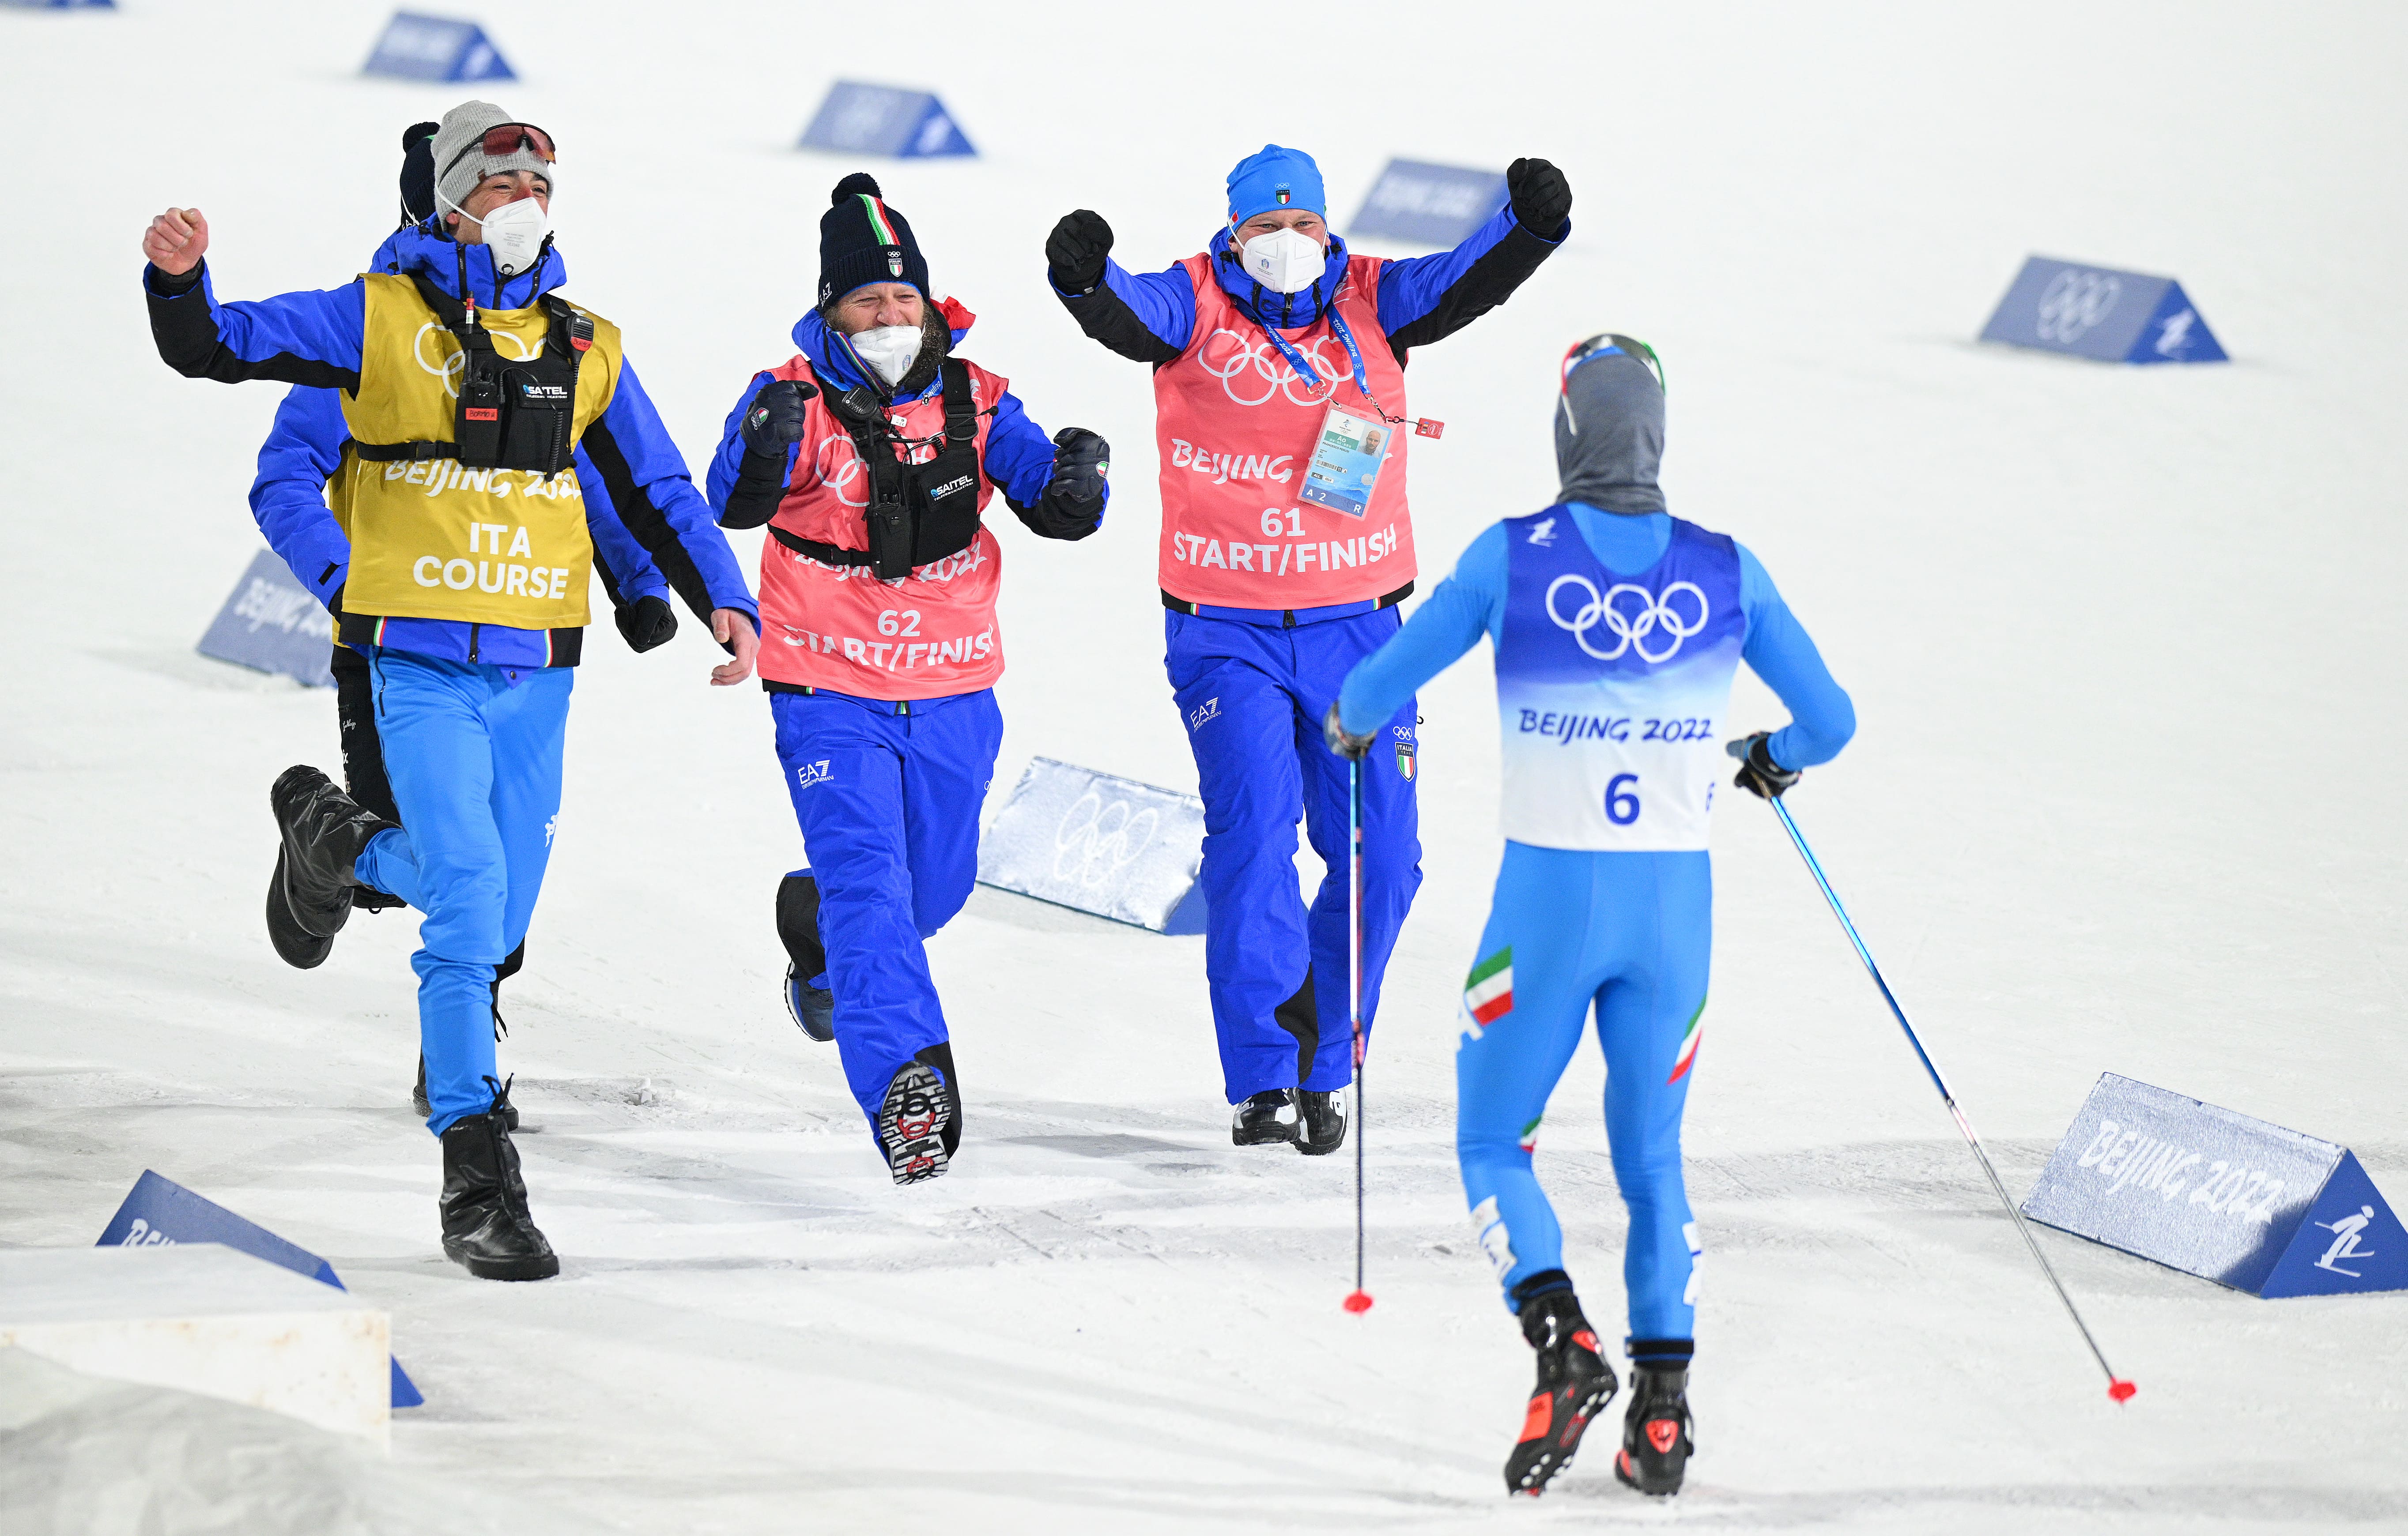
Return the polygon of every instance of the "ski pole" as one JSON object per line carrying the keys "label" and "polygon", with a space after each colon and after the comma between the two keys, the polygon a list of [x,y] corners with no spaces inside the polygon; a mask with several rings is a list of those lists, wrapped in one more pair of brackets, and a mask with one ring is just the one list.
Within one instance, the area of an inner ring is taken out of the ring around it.
{"label": "ski pole", "polygon": [[1362,1013],[1362,898],[1363,892],[1362,759],[1350,759],[1349,909],[1349,1009],[1352,1032],[1354,1139],[1355,1143],[1355,1287],[1343,1301],[1346,1310],[1358,1315],[1369,1310],[1374,1301],[1365,1288],[1365,1164],[1363,1110],[1363,1083],[1366,1045]]}
{"label": "ski pole", "polygon": [[2109,1383],[2108,1395],[2118,1403],[2129,1400],[2137,1390],[2136,1384],[2114,1374],[2076,1305],[2043,1254],[2020,1210],[2008,1192],[1988,1154],[1886,981],[1787,808],[1777,796],[1767,798],[1892,1015],[1901,1028],[2031,1255],[2056,1292]]}

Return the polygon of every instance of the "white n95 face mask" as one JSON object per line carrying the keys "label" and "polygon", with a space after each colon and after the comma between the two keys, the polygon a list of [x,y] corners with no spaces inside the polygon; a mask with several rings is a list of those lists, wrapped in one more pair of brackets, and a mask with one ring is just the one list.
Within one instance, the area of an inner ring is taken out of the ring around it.
{"label": "white n95 face mask", "polygon": [[1241,266],[1262,285],[1283,294],[1299,292],[1311,287],[1324,274],[1327,252],[1319,241],[1293,228],[1284,228],[1256,236],[1244,244],[1240,251]]}
{"label": "white n95 face mask", "polygon": [[480,222],[485,245],[491,248],[498,273],[504,277],[515,276],[532,268],[551,229],[548,212],[538,199],[531,196],[506,204],[490,211]]}
{"label": "white n95 face mask", "polygon": [[911,369],[923,341],[921,327],[897,325],[873,328],[852,335],[849,340],[856,355],[882,377],[890,388],[898,383]]}

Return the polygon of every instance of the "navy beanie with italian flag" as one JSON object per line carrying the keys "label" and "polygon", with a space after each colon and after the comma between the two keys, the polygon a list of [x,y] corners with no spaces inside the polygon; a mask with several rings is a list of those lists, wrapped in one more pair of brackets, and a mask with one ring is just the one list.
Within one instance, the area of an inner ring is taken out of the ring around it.
{"label": "navy beanie with italian flag", "polygon": [[818,306],[824,311],[843,296],[866,285],[886,282],[907,282],[932,303],[925,263],[907,220],[883,202],[876,180],[865,172],[845,177],[833,190],[830,208],[821,219],[821,273]]}

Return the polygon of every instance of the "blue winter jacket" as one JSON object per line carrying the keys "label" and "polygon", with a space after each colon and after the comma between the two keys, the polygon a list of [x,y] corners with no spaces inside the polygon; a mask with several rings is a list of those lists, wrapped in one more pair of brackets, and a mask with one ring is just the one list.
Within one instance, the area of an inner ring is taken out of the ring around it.
{"label": "blue winter jacket", "polygon": [[[1007,390],[996,405],[989,429],[982,462],[984,472],[1012,505],[1024,507],[1035,505],[1047,488],[1055,448],[1043,429],[1027,416],[1020,400]],[[792,338],[824,385],[841,392],[869,381],[852,350],[815,310],[808,312],[793,326]],[[747,450],[741,433],[745,413],[772,375],[766,371],[752,376],[724,422],[722,439],[705,478],[712,513],[724,516]],[[924,399],[941,391],[941,378],[925,385],[912,399]],[[970,327],[953,329],[951,348],[957,352]],[[786,476],[790,477],[800,444],[787,449]]]}
{"label": "blue winter jacket", "polygon": [[[1375,301],[1381,327],[1400,363],[1409,348],[1441,339],[1504,301],[1570,235],[1570,220],[1551,235],[1541,236],[1522,227],[1509,208],[1499,211],[1454,250],[1385,262],[1382,268]],[[1048,281],[1089,335],[1125,356],[1159,364],[1179,357],[1194,338],[1194,287],[1184,265],[1175,264],[1158,273],[1132,274],[1108,259],[1102,282],[1085,293],[1071,293]],[[1343,238],[1331,235],[1324,275],[1310,290],[1284,295],[1262,287],[1237,261],[1232,233],[1224,225],[1208,244],[1213,274],[1234,304],[1265,326],[1290,329],[1315,324],[1335,294],[1349,257]]]}
{"label": "blue winter jacket", "polygon": [[[330,290],[296,292],[256,302],[217,302],[206,264],[180,283],[146,265],[143,281],[155,341],[164,360],[187,377],[233,382],[255,377],[357,392],[365,328],[365,293],[359,281]],[[726,606],[757,619],[757,609],[738,565],[641,385],[631,359],[624,358],[610,405],[582,434],[578,460],[599,475],[611,505],[689,606],[701,613]],[[566,281],[565,261],[552,249],[534,271],[501,281],[485,245],[459,246],[432,219],[396,233],[379,252],[379,271],[423,276],[446,292],[461,296],[463,273],[480,306],[497,309],[523,307]],[[548,633],[454,620],[395,619],[384,627],[386,646],[441,660],[531,666],[572,661],[549,645]]]}

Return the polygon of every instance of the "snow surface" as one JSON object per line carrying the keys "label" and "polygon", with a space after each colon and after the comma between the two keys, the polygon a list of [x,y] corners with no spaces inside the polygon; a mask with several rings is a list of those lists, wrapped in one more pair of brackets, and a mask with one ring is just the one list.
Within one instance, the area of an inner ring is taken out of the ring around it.
{"label": "snow surface", "polygon": [[[708,690],[697,627],[638,662],[604,630],[579,681],[563,837],[509,1014],[534,1208],[566,1260],[552,1284],[477,1283],[439,1256],[435,1150],[411,1115],[410,922],[363,917],[315,973],[278,965],[257,915],[273,852],[265,788],[291,761],[337,762],[330,697],[198,659],[191,647],[257,543],[241,498],[280,391],[180,381],[156,363],[135,287],[140,226],[171,200],[211,214],[220,292],[254,297],[352,273],[389,224],[397,129],[464,92],[359,79],[381,6],[127,2],[115,14],[0,13],[0,188],[14,217],[0,299],[11,582],[0,676],[0,1243],[86,1244],[150,1166],[322,1253],[381,1306],[429,1405],[396,1416],[395,1462],[442,1493],[445,1529],[495,1489],[597,1530],[1490,1529],[1499,1524],[1907,1530],[2408,1529],[2408,1296],[2263,1302],[2050,1232],[2042,1236],[2139,1399],[2115,1409],[1769,816],[1742,803],[1720,818],[1720,964],[1687,1128],[1705,1260],[1693,1481],[1670,1508],[1626,1493],[1598,1445],[1535,1506],[1500,1491],[1530,1365],[1464,1222],[1451,1150],[1453,1006],[1496,861],[1491,686],[1475,658],[1425,695],[1425,889],[1401,942],[1370,1076],[1372,1312],[1347,1316],[1350,1167],[1227,1145],[1197,939],[1166,939],[987,891],[932,946],[969,1096],[968,1144],[950,1177],[907,1192],[888,1185],[836,1068],[781,1013],[770,894],[797,849],[757,691]],[[1341,226],[1389,154],[1475,164],[1552,156],[1577,190],[1575,238],[1509,306],[1413,361],[1413,405],[1450,430],[1414,453],[1426,582],[1488,520],[1548,500],[1553,365],[1568,342],[1610,325],[1656,341],[1670,364],[1673,506],[1752,545],[1857,700],[1862,733],[1793,803],[2017,1188],[2108,1069],[2353,1145],[2395,1200],[2408,1197],[2402,685],[2400,274],[2406,16],[2396,7],[1549,7],[1268,11],[923,6],[905,12],[480,0],[476,11],[529,81],[489,93],[560,134],[569,292],[621,322],[664,415],[697,461],[748,373],[779,361],[815,272],[814,219],[845,163],[788,148],[834,77],[936,85],[985,157],[876,170],[1040,422],[1096,427],[1117,445],[1120,499],[1101,537],[1044,547],[1006,519],[1006,787],[1034,752],[1184,789],[1194,776],[1158,666],[1147,377],[1081,337],[1042,287],[1042,235],[1070,206],[1103,210],[1131,264],[1167,264],[1210,235],[1226,164],[1271,136],[1320,155]],[[2237,363],[2192,369],[2114,369],[1972,344],[1987,309],[2031,250],[2179,276]],[[1567,1076],[1540,1154],[1591,1311],[1618,1334],[1619,1226],[1589,1051]],[[1735,725],[1777,724],[1770,696],[1743,682]]]}

